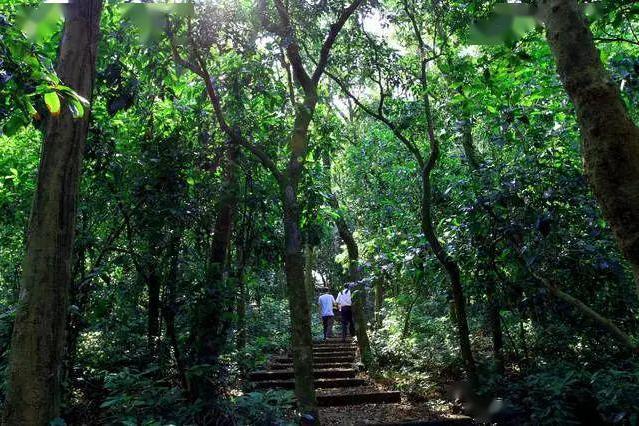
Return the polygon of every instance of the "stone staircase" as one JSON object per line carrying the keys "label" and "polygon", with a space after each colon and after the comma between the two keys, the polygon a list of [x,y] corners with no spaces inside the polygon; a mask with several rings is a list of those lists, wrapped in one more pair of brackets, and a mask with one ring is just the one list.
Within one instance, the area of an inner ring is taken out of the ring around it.
{"label": "stone staircase", "polygon": [[[315,387],[317,391],[318,406],[323,407],[332,407],[365,404],[372,404],[397,403],[401,401],[401,392],[380,389],[356,368],[357,354],[357,347],[350,338],[344,342],[337,338],[332,338],[325,341],[315,343],[313,347]],[[271,359],[266,370],[251,372],[249,378],[256,389],[278,388],[294,389],[294,382],[293,361],[291,355],[275,357]]]}
{"label": "stone staircase", "polygon": [[[463,416],[457,418],[434,416],[429,411],[402,400],[401,392],[388,390],[375,383],[357,368],[359,359],[357,347],[350,338],[344,342],[339,338],[332,338],[325,341],[315,343],[313,347],[315,386],[322,424],[336,426],[370,425],[387,426],[470,426],[475,425],[471,419]],[[266,369],[250,373],[249,378],[254,389],[268,389],[275,388],[294,389],[293,361],[291,355],[271,357]]]}

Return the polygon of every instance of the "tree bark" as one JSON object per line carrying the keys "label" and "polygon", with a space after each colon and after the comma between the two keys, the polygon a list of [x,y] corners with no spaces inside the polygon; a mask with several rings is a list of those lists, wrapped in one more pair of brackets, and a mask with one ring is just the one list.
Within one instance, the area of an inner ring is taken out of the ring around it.
{"label": "tree bark", "polygon": [[[371,367],[373,360],[367,330],[367,321],[365,309],[366,293],[363,284],[360,283],[357,290],[353,293],[353,304],[355,328],[358,347],[362,361],[367,369]],[[330,195],[329,202],[332,208],[338,213],[334,220],[340,236],[347,248],[349,264],[349,278],[353,283],[358,283],[360,279],[359,266],[359,253],[357,244],[349,227],[346,221],[339,210],[339,204],[334,194]]]}
{"label": "tree bark", "polygon": [[437,160],[439,153],[439,146],[433,134],[430,139],[431,143],[430,159],[422,171],[421,228],[433,252],[448,276],[452,292],[454,308],[454,316],[456,323],[461,353],[469,380],[474,388],[478,385],[478,381],[475,363],[470,342],[468,322],[466,312],[466,302],[463,291],[459,266],[444,249],[435,233],[431,210],[432,192],[431,194],[430,174]]}
{"label": "tree bark", "polygon": [[[43,425],[59,415],[61,402],[61,378],[71,275],[71,265],[75,231],[76,203],[83,152],[88,130],[88,113],[81,119],[75,119],[65,107],[60,116],[48,118],[38,174],[38,183],[31,214],[18,308],[11,345],[8,372],[8,391],[3,422],[8,425]],[[57,71],[63,83],[87,99],[91,98],[95,73],[102,0],[73,0],[65,8],[66,19],[60,50]]]}
{"label": "tree bark", "polygon": [[305,283],[307,295],[309,306],[312,306],[314,301],[316,291],[315,290],[315,283],[314,278],[312,273],[313,271],[315,260],[315,251],[313,245],[312,247],[307,241],[304,245],[305,265]]}
{"label": "tree bark", "polygon": [[147,275],[145,278],[148,292],[147,313],[147,329],[148,345],[150,352],[150,356],[154,357],[157,352],[157,343],[160,336],[160,301],[161,279],[157,272],[152,265],[148,265]]}
{"label": "tree bark", "polygon": [[[232,294],[227,287],[227,262],[237,201],[237,159],[238,147],[232,142],[227,152],[225,183],[217,210],[205,279],[204,290],[196,305],[196,319],[192,332],[195,337],[195,347],[196,363],[212,365],[216,362],[227,333],[230,323],[226,314],[233,305],[228,299]],[[206,389],[195,389],[197,393]]]}
{"label": "tree bark", "polygon": [[304,260],[302,240],[300,225],[300,209],[294,188],[290,185],[285,185],[282,189],[283,217],[285,232],[285,266],[287,293],[291,318],[292,350],[295,379],[295,393],[299,406],[303,413],[310,413],[317,419],[317,408],[312,370],[313,360],[310,312],[306,287],[304,280]]}
{"label": "tree bark", "polygon": [[[485,284],[485,290],[487,301],[487,317],[492,339],[493,347],[493,358],[496,371],[500,374],[504,374],[504,366],[503,337],[499,303],[496,296],[496,290],[497,286],[493,276],[489,276]],[[480,168],[481,160],[476,150],[472,133],[472,121],[470,117],[466,116],[464,120],[462,132],[462,145],[469,167],[476,172],[480,173]],[[482,237],[479,240],[482,245],[489,246],[490,266],[491,270],[496,272],[495,257],[495,246]]]}
{"label": "tree bark", "polygon": [[611,80],[601,60],[586,19],[576,0],[542,0],[539,4],[542,19],[547,27],[547,38],[556,62],[559,76],[575,108],[582,137],[582,151],[586,176],[602,209],[604,218],[609,222],[622,252],[631,265],[635,277],[636,291],[639,297],[639,130],[629,116],[617,86]]}
{"label": "tree bark", "polygon": [[375,317],[374,320],[376,329],[380,328],[382,324],[382,311],[384,300],[384,280],[383,276],[381,277],[377,277],[374,282],[374,295],[375,293],[374,306]]}
{"label": "tree bark", "polygon": [[504,374],[504,363],[503,338],[499,308],[496,298],[496,286],[492,278],[489,278],[485,285],[487,300],[487,305],[488,323],[490,327],[493,346],[493,357],[496,371],[500,374]]}
{"label": "tree bark", "polygon": [[178,306],[176,298],[176,288],[179,278],[180,250],[180,243],[182,236],[182,231],[177,229],[172,239],[169,250],[170,265],[166,283],[166,299],[162,305],[161,312],[163,318],[167,336],[172,349],[176,368],[182,389],[186,393],[190,400],[192,400],[191,387],[187,375],[187,368],[182,351],[179,344],[178,336],[175,324],[175,318],[178,311]]}

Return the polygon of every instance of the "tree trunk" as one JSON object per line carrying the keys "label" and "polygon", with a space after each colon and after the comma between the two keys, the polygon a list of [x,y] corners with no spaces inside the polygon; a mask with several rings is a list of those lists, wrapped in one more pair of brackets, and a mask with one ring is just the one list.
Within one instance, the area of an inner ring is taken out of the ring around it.
{"label": "tree trunk", "polygon": [[300,226],[300,210],[295,189],[289,184],[282,187],[283,218],[285,233],[285,268],[288,300],[291,319],[292,350],[295,378],[295,393],[301,413],[309,413],[318,418],[317,408],[312,370],[313,370],[311,325],[310,314],[304,277],[304,260],[302,240]]}
{"label": "tree trunk", "polygon": [[[88,130],[88,114],[82,119],[75,119],[65,107],[60,116],[48,118],[38,174],[38,183],[31,214],[18,309],[13,332],[8,370],[8,388],[4,422],[8,425],[43,425],[59,415],[61,400],[61,378],[73,248],[75,229],[76,203],[83,152]],[[75,0],[65,7],[66,22],[62,39],[57,70],[62,82],[86,98],[91,98],[95,72],[102,1],[98,0]]]}
{"label": "tree trunk", "polygon": [[170,266],[168,275],[165,286],[166,290],[166,298],[162,306],[161,313],[163,318],[167,336],[172,349],[176,368],[182,389],[192,401],[191,387],[186,373],[187,367],[180,347],[175,324],[175,318],[179,308],[176,299],[176,287],[179,280],[180,248],[180,243],[182,231],[176,230],[171,242],[169,255],[170,259]]}
{"label": "tree trunk", "polygon": [[381,313],[383,305],[384,299],[384,281],[383,277],[379,277],[375,279],[374,283],[375,301],[374,305],[375,317],[375,329],[379,328],[382,324],[382,317]]}
{"label": "tree trunk", "polygon": [[[439,241],[434,230],[434,225],[431,213],[431,199],[430,170],[425,166],[422,176],[422,219],[421,223],[422,231],[426,237],[435,255],[447,274],[451,285],[454,308],[454,316],[456,323],[462,356],[471,385],[475,388],[478,383],[475,364],[471,348],[466,310],[466,302],[464,297],[459,268],[457,264],[446,252]],[[431,152],[431,156],[436,155],[437,151]]]}
{"label": "tree trunk", "polygon": [[236,344],[238,352],[242,354],[245,349],[247,337],[246,328],[246,302],[247,294],[243,271],[239,271],[236,276],[239,293],[238,295],[236,308],[237,312],[237,333]]}
{"label": "tree trunk", "polygon": [[496,299],[495,290],[495,283],[490,277],[485,284],[488,308],[487,311],[488,317],[488,321],[491,331],[493,347],[493,355],[496,371],[500,374],[504,374],[504,364],[503,339],[499,306]]}
{"label": "tree trunk", "polygon": [[147,327],[148,347],[150,352],[150,356],[153,357],[157,354],[157,345],[160,334],[160,299],[161,279],[153,265],[148,265],[147,275],[145,278],[148,292],[147,313]]}
{"label": "tree trunk", "polygon": [[226,279],[227,271],[227,258],[229,250],[237,201],[237,155],[238,147],[232,143],[228,150],[225,184],[217,210],[213,239],[211,243],[203,293],[197,303],[196,312],[197,317],[192,331],[195,337],[196,363],[213,365],[216,361],[225,339],[229,324],[224,315],[233,304],[228,304],[231,293],[227,287]]}
{"label": "tree trunk", "polygon": [[474,170],[479,170],[480,166],[480,160],[475,147],[473,139],[472,130],[472,122],[470,118],[466,117],[463,124],[462,133],[462,145],[466,159],[470,167]]}
{"label": "tree trunk", "polygon": [[[493,347],[493,358],[496,371],[500,374],[504,373],[503,337],[499,303],[496,297],[496,282],[490,275],[485,285],[485,289],[487,300],[487,317],[492,339]],[[476,150],[472,133],[472,121],[470,117],[466,116],[464,120],[462,132],[462,145],[469,167],[476,172],[480,172],[480,168],[481,160]],[[480,243],[484,246],[489,246],[489,254],[490,258],[489,267],[496,276],[497,272],[495,262],[495,246],[485,239],[487,238],[480,237]]]}
{"label": "tree trunk", "polygon": [[315,284],[313,274],[312,274],[314,266],[315,261],[314,256],[315,258],[314,248],[307,241],[304,245],[305,265],[305,283],[307,295],[309,306],[313,305],[315,297]]}
{"label": "tree trunk", "polygon": [[[353,303],[355,330],[357,337],[357,342],[362,361],[366,368],[370,368],[373,361],[367,330],[367,320],[365,310],[366,292],[364,286],[360,283],[357,290],[353,295]],[[338,214],[334,220],[340,236],[347,248],[349,263],[349,278],[353,283],[358,283],[360,279],[359,268],[359,253],[357,244],[349,227],[346,221],[339,211],[339,204],[335,195],[331,194],[329,201],[332,207]]]}
{"label": "tree trunk", "polygon": [[605,218],[610,224],[621,250],[631,265],[635,276],[636,290],[639,296],[639,130],[629,116],[617,86],[612,82],[601,60],[586,19],[576,0],[542,0],[539,5],[542,17],[547,29],[547,38],[557,64],[558,73],[567,92],[575,107],[582,137],[582,148],[585,171]]}

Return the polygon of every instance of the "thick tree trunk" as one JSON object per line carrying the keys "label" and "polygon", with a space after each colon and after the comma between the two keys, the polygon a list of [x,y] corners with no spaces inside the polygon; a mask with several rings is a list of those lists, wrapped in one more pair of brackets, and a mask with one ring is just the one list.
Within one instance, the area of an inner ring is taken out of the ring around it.
{"label": "thick tree trunk", "polygon": [[575,107],[581,131],[585,171],[605,217],[611,226],[621,250],[632,266],[639,296],[639,129],[631,120],[616,85],[612,82],[601,60],[586,19],[576,0],[542,0],[539,5],[541,14],[547,29],[547,38],[555,59],[560,78]]}
{"label": "thick tree trunk", "polygon": [[196,363],[213,365],[216,361],[225,339],[229,324],[224,315],[226,309],[234,305],[228,303],[231,293],[227,288],[226,278],[227,272],[227,262],[237,201],[237,155],[238,147],[234,143],[229,147],[226,165],[225,185],[218,205],[213,237],[210,249],[203,294],[196,308],[197,317],[192,331],[195,337]]}
{"label": "thick tree trunk", "polygon": [[285,268],[288,300],[291,319],[292,349],[295,378],[295,393],[301,413],[309,413],[318,418],[317,408],[312,371],[313,367],[311,326],[310,315],[306,286],[304,280],[304,260],[302,240],[300,226],[300,210],[295,190],[291,184],[282,187],[283,218],[285,233]]}
{"label": "thick tree trunk", "polygon": [[[76,203],[83,152],[88,130],[88,114],[82,119],[76,119],[65,109],[59,116],[48,119],[38,174],[38,183],[31,215],[18,309],[12,338],[8,372],[8,389],[4,423],[8,425],[43,425],[59,415],[61,399],[61,380],[72,256],[75,229]],[[98,0],[75,0],[65,7],[66,20],[57,70],[62,82],[90,100],[94,81],[102,1]]]}

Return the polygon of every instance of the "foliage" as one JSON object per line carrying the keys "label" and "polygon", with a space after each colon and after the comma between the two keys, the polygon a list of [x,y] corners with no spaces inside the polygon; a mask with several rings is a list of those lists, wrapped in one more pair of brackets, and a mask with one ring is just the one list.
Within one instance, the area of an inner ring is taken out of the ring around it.
{"label": "foliage", "polygon": [[27,8],[19,8],[17,19],[22,21],[22,26],[9,22],[4,15],[0,15],[0,97],[4,100],[0,106],[0,124],[3,124],[2,132],[11,136],[32,119],[38,121],[49,114],[53,117],[60,115],[63,103],[76,118],[83,117],[88,106],[88,101],[68,87],[57,77],[51,58],[47,56],[46,48],[52,49],[51,37],[56,31],[61,9],[59,5],[47,4],[39,6],[32,14]]}
{"label": "foliage", "polygon": [[[480,397],[503,398],[532,425],[577,423],[580,400],[611,422],[637,421],[639,386],[636,359],[601,328],[570,305],[554,297],[539,278],[549,279],[636,338],[639,305],[630,273],[584,177],[578,129],[573,107],[561,86],[542,30],[533,25],[509,26],[512,38],[505,44],[471,45],[473,20],[491,16],[493,2],[387,0],[367,3],[339,35],[329,62],[329,75],[321,80],[299,187],[301,240],[315,256],[310,285],[337,289],[347,278],[348,254],[333,222],[342,216],[351,228],[359,249],[359,267],[368,294],[369,332],[378,371],[372,372],[409,394],[435,400],[451,398],[444,390],[464,378],[448,280],[421,229],[422,174],[417,160],[396,134],[406,135],[426,158],[430,152],[427,117],[422,100],[428,94],[433,128],[442,150],[431,176],[433,229],[461,272],[474,354],[480,371]],[[281,187],[245,148],[230,162],[228,138],[217,121],[203,79],[176,60],[174,46],[184,61],[197,62],[196,52],[219,88],[220,102],[230,126],[274,160],[280,171],[289,159],[289,133],[302,91],[291,82],[289,61],[265,19],[276,18],[272,6],[262,10],[252,1],[195,2],[195,12],[142,14],[142,8],[105,7],[89,133],[84,158],[78,214],[65,370],[66,405],[60,420],[74,425],[86,423],[163,425],[205,423],[215,417],[234,424],[287,424],[294,421],[290,392],[252,392],[247,374],[289,348],[291,323],[287,297]],[[31,35],[20,22],[23,12],[10,4],[0,6],[0,220],[0,370],[4,370],[16,304],[31,201],[34,196],[43,124],[63,107],[75,108],[77,117],[90,107],[58,80],[53,69],[62,26],[58,15],[49,15],[39,35]],[[639,23],[636,3],[606,1],[592,27],[601,55],[633,118],[639,118]],[[334,1],[289,3],[307,66],[320,50],[331,18],[344,4]],[[228,201],[228,188],[235,188],[231,237],[221,280],[209,283],[216,223]],[[195,329],[202,304],[220,316],[208,332],[217,342],[215,357],[205,364],[197,362]],[[494,356],[489,306],[496,306],[503,337],[504,373],[500,372]],[[422,85],[420,59],[412,18],[423,29],[429,55]],[[215,391],[195,399],[192,385],[202,380]],[[314,337],[321,334],[314,310]],[[382,114],[395,128],[366,111]]]}

